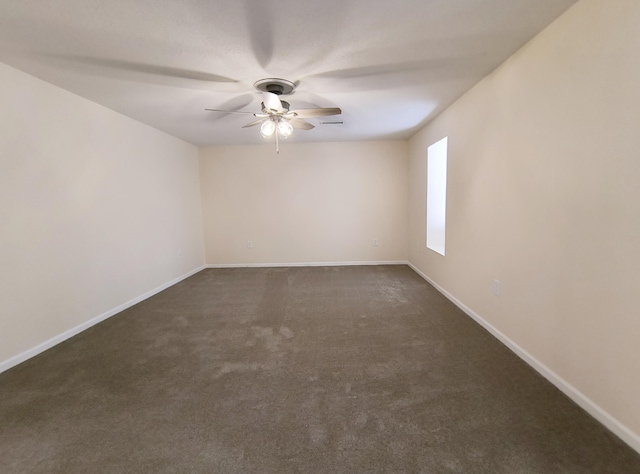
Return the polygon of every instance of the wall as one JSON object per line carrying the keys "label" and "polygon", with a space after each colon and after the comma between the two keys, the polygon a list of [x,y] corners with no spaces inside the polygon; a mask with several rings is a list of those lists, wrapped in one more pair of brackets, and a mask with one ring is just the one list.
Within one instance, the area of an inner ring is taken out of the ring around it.
{"label": "wall", "polygon": [[197,148],[0,63],[0,277],[0,372],[118,309],[123,305],[196,269],[204,263]]}
{"label": "wall", "polygon": [[[640,2],[633,0],[582,0],[500,67],[410,140],[410,263],[519,350],[550,377],[636,449],[640,450],[640,161],[638,157],[640,113]],[[427,146],[444,136],[449,136],[449,164],[447,225],[447,254],[445,258],[425,248],[425,183]],[[493,279],[502,281],[502,296],[492,295]]]}
{"label": "wall", "polygon": [[[306,144],[282,143],[279,156],[275,153],[274,144],[201,148],[200,161],[201,183],[206,243],[207,264],[275,264],[290,263],[407,261],[408,197],[408,151],[406,141]],[[253,249],[247,249],[247,241],[252,241]],[[373,246],[373,239],[378,239],[379,245]]]}

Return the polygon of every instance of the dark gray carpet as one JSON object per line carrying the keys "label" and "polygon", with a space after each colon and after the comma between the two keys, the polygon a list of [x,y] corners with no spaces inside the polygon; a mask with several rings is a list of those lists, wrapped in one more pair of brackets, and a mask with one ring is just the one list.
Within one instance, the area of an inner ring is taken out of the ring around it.
{"label": "dark gray carpet", "polygon": [[0,375],[0,473],[178,472],[265,473],[455,472],[466,473],[640,473],[640,455],[631,450],[405,266],[206,270]]}

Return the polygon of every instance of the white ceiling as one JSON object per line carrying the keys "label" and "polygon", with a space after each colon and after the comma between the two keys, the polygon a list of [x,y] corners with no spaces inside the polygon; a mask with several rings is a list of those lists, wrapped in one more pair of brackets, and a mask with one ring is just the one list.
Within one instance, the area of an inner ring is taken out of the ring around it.
{"label": "white ceiling", "polygon": [[3,62],[196,145],[246,144],[263,142],[256,128],[241,128],[252,116],[206,112],[204,107],[259,112],[261,97],[252,84],[261,78],[280,77],[300,84],[287,99],[293,108],[341,106],[343,115],[322,120],[344,120],[344,125],[323,125],[312,119],[317,128],[309,131],[296,130],[290,141],[303,142],[408,138],[577,1],[573,0],[49,0],[7,0],[0,3],[0,62]]}

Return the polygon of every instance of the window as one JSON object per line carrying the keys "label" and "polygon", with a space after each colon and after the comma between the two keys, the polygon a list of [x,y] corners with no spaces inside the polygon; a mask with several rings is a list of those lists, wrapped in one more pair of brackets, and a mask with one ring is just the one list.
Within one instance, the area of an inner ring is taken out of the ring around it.
{"label": "window", "polygon": [[426,223],[426,247],[444,256],[445,250],[446,208],[447,166],[447,159],[448,137],[446,137],[428,147],[427,154],[427,190]]}

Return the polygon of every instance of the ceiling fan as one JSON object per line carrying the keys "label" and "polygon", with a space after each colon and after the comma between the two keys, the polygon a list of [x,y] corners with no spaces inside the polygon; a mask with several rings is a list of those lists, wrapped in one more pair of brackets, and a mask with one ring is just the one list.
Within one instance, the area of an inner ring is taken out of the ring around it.
{"label": "ceiling fan", "polygon": [[337,115],[341,114],[341,109],[336,107],[330,108],[311,108],[290,110],[290,104],[286,101],[280,100],[279,96],[291,94],[297,85],[292,82],[284,79],[274,78],[268,78],[257,81],[253,86],[263,93],[263,100],[261,104],[261,112],[256,113],[206,108],[207,111],[248,115],[252,115],[258,119],[243,126],[245,128],[260,125],[261,135],[266,138],[275,135],[276,145],[276,152],[279,153],[279,139],[287,139],[292,133],[294,128],[305,130],[313,129],[315,125],[304,119],[319,117]]}

